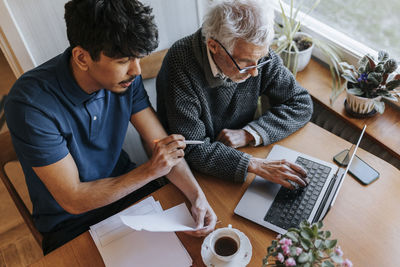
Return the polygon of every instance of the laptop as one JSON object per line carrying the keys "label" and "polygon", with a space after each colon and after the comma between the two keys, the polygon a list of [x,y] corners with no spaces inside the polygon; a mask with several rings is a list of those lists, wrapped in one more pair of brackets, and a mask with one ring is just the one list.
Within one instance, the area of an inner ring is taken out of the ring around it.
{"label": "laptop", "polygon": [[234,213],[281,234],[285,234],[290,227],[298,227],[301,221],[306,220],[311,223],[322,220],[334,203],[359,145],[366,128],[365,125],[356,145],[352,147],[348,155],[349,159],[349,163],[345,169],[336,165],[278,145],[274,145],[267,158],[269,160],[278,160],[285,159],[303,166],[307,171],[310,182],[306,187],[293,190],[287,189],[278,184],[273,183],[258,176],[257,175],[245,192],[235,209]]}

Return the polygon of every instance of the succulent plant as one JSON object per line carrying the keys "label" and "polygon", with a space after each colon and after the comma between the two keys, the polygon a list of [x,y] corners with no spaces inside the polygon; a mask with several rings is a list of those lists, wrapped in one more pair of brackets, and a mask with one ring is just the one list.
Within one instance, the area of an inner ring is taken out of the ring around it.
{"label": "succulent plant", "polygon": [[283,235],[278,235],[276,240],[273,240],[267,250],[267,254],[263,261],[263,267],[285,267],[289,266],[306,267],[350,267],[353,265],[349,259],[343,259],[343,252],[337,244],[337,240],[329,239],[331,235],[331,231],[322,231],[323,224],[321,221],[311,224],[307,221],[303,221],[298,228],[291,228]]}

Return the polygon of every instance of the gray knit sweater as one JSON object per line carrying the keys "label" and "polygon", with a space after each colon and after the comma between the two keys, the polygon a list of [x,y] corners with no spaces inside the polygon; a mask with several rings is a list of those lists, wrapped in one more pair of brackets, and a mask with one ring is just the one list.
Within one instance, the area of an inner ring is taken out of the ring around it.
{"label": "gray knit sweater", "polygon": [[[310,119],[312,112],[312,101],[307,91],[298,84],[292,74],[283,66],[280,57],[271,51],[271,62],[261,68],[258,76],[248,78],[244,83],[238,83],[213,77],[209,63],[205,43],[200,30],[195,33],[176,42],[169,50],[164,60],[156,82],[157,92],[157,113],[162,123],[169,133],[181,133],[186,139],[205,140],[203,145],[188,145],[185,151],[185,158],[193,169],[209,175],[240,182],[244,181],[247,175],[247,168],[251,156],[214,140],[223,128],[240,129],[247,125],[251,126],[262,138],[264,146],[286,137],[305,125]],[[270,107],[262,116],[254,120],[258,99],[262,93],[267,96]]]}

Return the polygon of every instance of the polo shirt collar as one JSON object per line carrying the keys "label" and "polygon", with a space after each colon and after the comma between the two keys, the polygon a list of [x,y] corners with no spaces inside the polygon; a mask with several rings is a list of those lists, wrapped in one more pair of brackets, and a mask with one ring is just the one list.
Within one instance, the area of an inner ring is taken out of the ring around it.
{"label": "polo shirt collar", "polygon": [[75,105],[81,104],[93,98],[100,98],[104,96],[104,89],[94,93],[88,94],[78,85],[73,76],[70,67],[70,60],[72,48],[68,47],[60,57],[57,63],[57,79],[58,79],[63,92],[68,99]]}

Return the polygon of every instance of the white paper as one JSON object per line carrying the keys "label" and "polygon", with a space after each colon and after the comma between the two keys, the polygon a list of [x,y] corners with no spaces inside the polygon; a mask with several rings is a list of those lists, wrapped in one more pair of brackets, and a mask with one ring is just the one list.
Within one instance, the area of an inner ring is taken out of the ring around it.
{"label": "white paper", "polygon": [[184,202],[174,207],[159,213],[142,215],[125,215],[121,216],[122,222],[133,229],[139,231],[144,230],[154,232],[166,232],[189,231],[193,231],[200,230],[196,228],[196,224]]}
{"label": "white paper", "polygon": [[151,196],[141,202],[95,225],[91,226],[89,231],[101,255],[106,266],[111,267],[116,266],[120,267],[129,266],[145,266],[154,267],[159,266],[178,267],[187,267],[192,265],[192,260],[175,233],[159,233],[143,231],[135,231],[121,222],[120,215],[122,214],[127,216],[148,214],[163,212],[160,203],[155,201]]}

